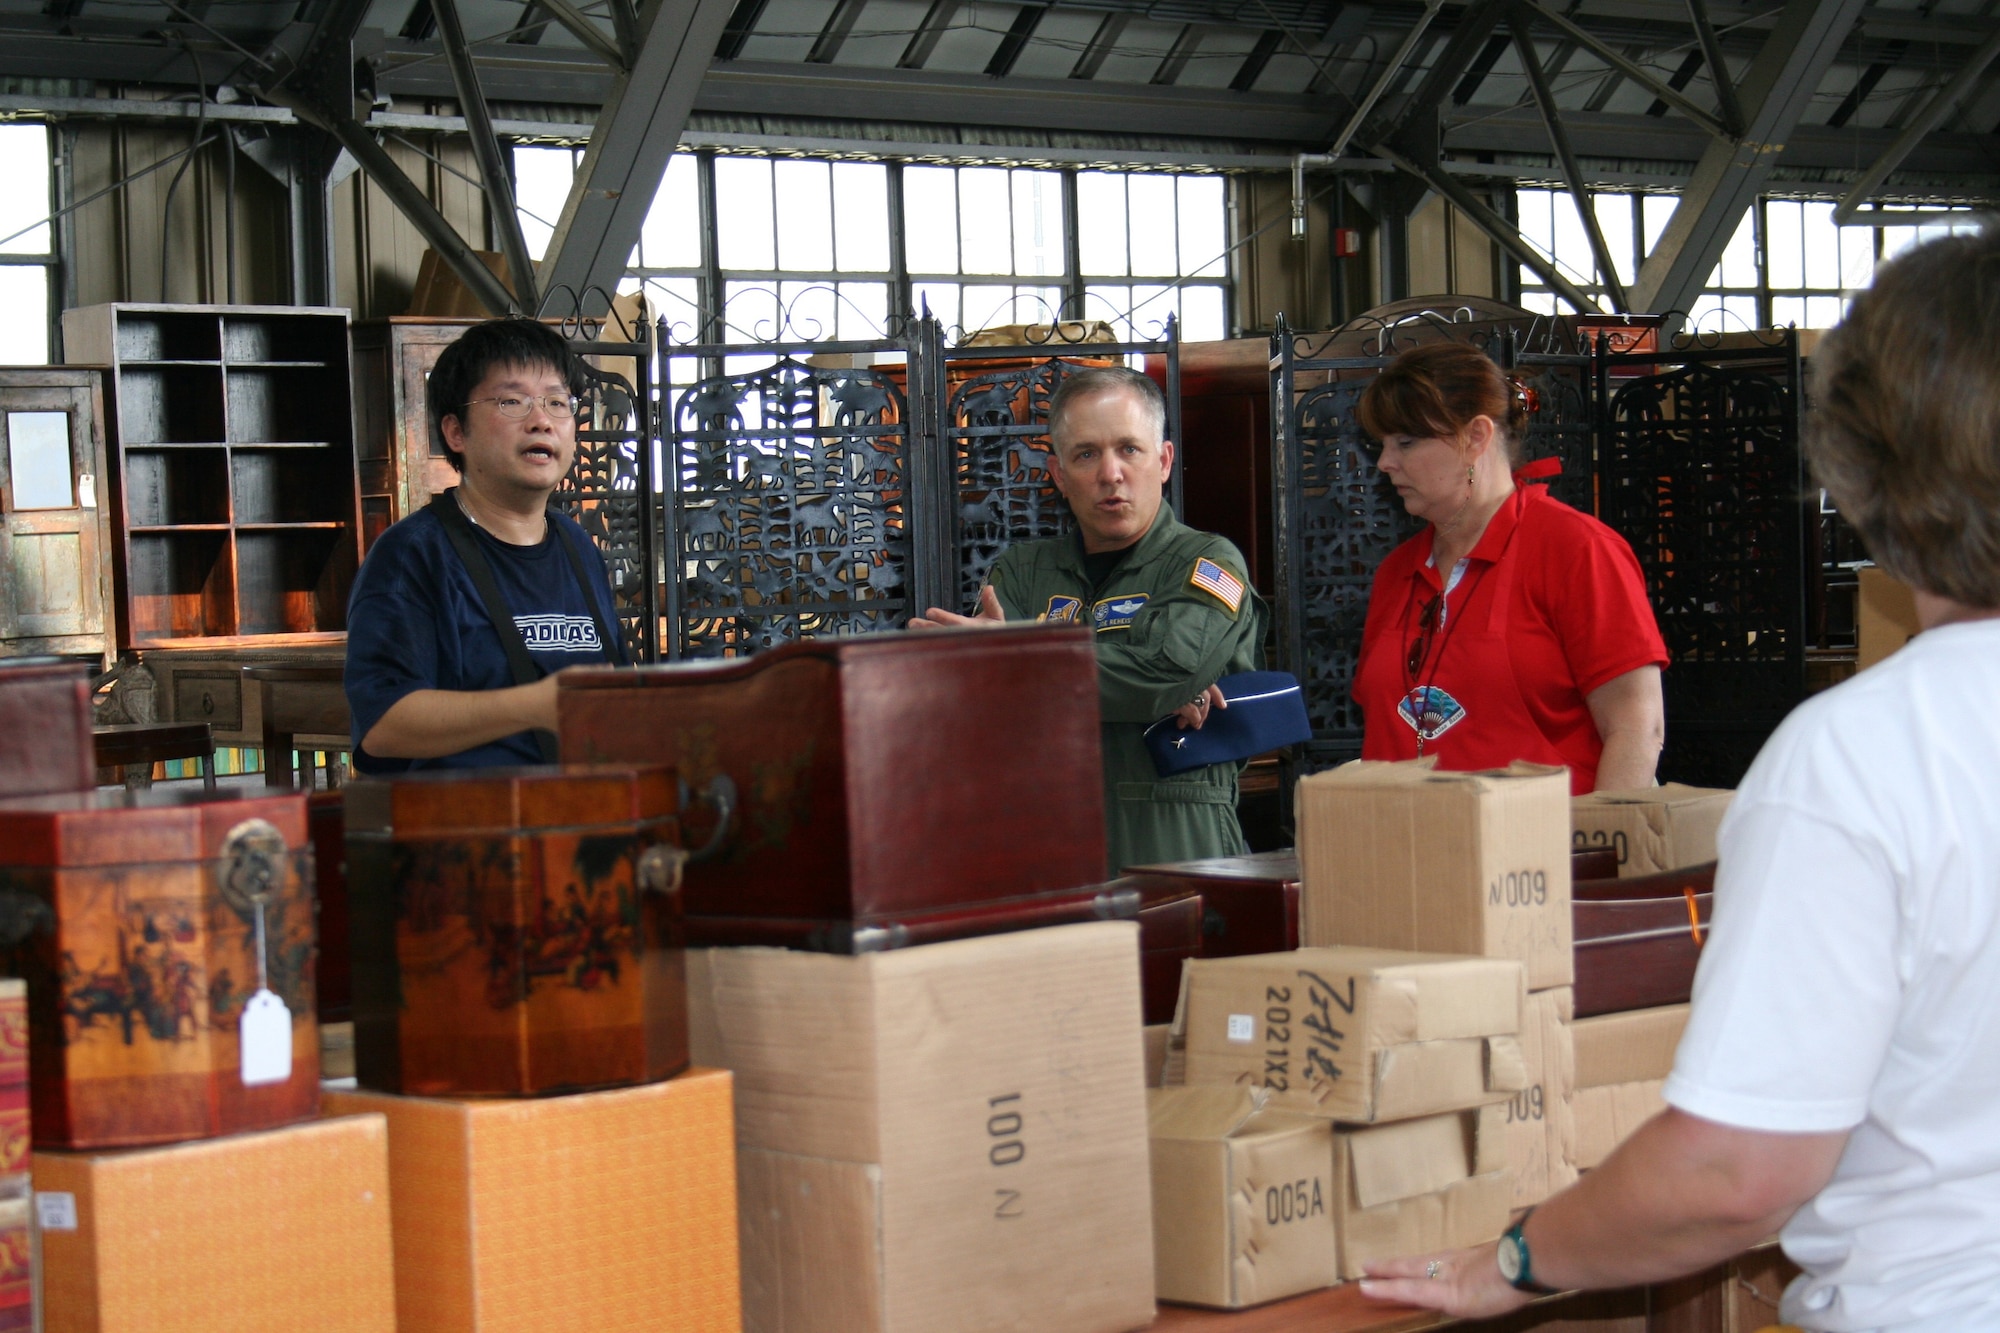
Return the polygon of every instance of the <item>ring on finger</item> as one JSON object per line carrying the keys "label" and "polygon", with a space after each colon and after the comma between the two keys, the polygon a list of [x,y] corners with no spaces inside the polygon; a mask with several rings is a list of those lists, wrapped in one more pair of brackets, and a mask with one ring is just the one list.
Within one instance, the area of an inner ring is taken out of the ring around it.
{"label": "ring on finger", "polygon": [[1435,1280],[1440,1276],[1443,1266],[1441,1261],[1433,1259],[1427,1265],[1425,1275],[1426,1279]]}

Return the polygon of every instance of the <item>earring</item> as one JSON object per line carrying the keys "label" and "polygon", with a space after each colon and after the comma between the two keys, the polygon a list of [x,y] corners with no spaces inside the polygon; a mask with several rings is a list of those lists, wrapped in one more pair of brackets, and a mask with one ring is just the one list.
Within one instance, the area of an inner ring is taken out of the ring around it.
{"label": "earring", "polygon": [[1474,483],[1475,479],[1475,467],[1472,465],[1468,465],[1467,472],[1467,480],[1469,485]]}

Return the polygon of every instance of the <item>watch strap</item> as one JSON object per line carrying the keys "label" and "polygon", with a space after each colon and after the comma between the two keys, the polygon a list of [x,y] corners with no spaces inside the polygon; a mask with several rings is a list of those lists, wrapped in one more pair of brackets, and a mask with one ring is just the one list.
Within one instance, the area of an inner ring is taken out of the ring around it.
{"label": "watch strap", "polygon": [[1540,1295],[1558,1294],[1560,1289],[1546,1285],[1535,1278],[1533,1270],[1531,1251],[1524,1232],[1525,1225],[1534,1210],[1530,1210],[1504,1234],[1501,1244],[1511,1245],[1518,1260],[1518,1272],[1508,1280],[1513,1287],[1524,1292]]}

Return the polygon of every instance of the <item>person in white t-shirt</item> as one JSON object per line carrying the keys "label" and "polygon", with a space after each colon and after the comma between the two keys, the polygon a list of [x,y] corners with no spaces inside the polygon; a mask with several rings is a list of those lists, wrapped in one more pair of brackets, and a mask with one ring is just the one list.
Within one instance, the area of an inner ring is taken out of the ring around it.
{"label": "person in white t-shirt", "polygon": [[2000,226],[1937,241],[1887,265],[1815,356],[1812,468],[1881,566],[1914,588],[1923,633],[1892,658],[1796,709],[1757,756],[1722,827],[1712,930],[1696,976],[1691,1017],[1664,1094],[1669,1105],[1606,1161],[1494,1244],[1378,1265],[1362,1287],[1367,1294],[1473,1316],[1505,1313],[1543,1289],[1620,1287],[1669,1279],[1716,1264],[1775,1233],[1804,1272],[1784,1294],[1783,1319],[1808,1330],[1955,1333],[2000,1329]]}

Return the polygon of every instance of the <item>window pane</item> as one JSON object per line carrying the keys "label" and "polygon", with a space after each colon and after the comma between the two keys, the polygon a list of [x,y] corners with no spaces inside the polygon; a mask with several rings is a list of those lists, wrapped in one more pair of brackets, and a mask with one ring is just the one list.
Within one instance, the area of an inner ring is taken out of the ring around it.
{"label": "window pane", "polygon": [[727,282],[725,303],[726,341],[754,341],[773,340],[779,336],[779,308],[777,294],[770,283],[752,282]]}
{"label": "window pane", "polygon": [[1128,178],[1130,219],[1131,272],[1137,275],[1176,275],[1178,266],[1178,248],[1175,213],[1175,182],[1171,176],[1156,174],[1134,174]]}
{"label": "window pane", "polygon": [[643,266],[655,268],[696,268],[700,265],[699,207],[696,159],[691,154],[677,153],[671,157],[661,185],[643,225],[640,246]]}
{"label": "window pane", "polygon": [[1130,290],[1122,286],[1092,285],[1086,288],[1083,317],[1092,320],[1106,320],[1118,327],[1130,314]]}
{"label": "window pane", "polygon": [[[1518,228],[1523,238],[1546,255],[1554,255],[1553,193],[1545,190],[1524,190],[1517,193]],[[1537,281],[1524,268],[1522,281]]]}
{"label": "window pane", "polygon": [[1754,288],[1758,283],[1756,260],[1755,209],[1746,211],[1725,250],[1718,268],[1721,275],[1720,285],[1725,287]]}
{"label": "window pane", "polygon": [[651,306],[654,319],[665,320],[670,338],[677,342],[691,342],[698,338],[699,311],[696,280],[692,278],[650,278],[645,281],[643,289]]}
{"label": "window pane", "polygon": [[1016,288],[1012,322],[1021,324],[1050,323],[1058,320],[1064,296],[1060,287],[1038,287],[1022,286]]}
{"label": "window pane", "polygon": [[839,338],[849,340],[881,339],[886,334],[889,293],[889,284],[844,282],[839,285],[840,302],[837,317]]}
{"label": "window pane", "polygon": [[1839,231],[1839,243],[1841,259],[1841,285],[1848,289],[1864,288],[1872,283],[1875,264],[1875,236],[1872,228],[1844,227]]}
{"label": "window pane", "polygon": [[1008,274],[1013,272],[1011,198],[1007,170],[998,168],[967,168],[959,170],[959,213],[961,236],[960,256],[962,267],[957,271],[982,274]]}
{"label": "window pane", "polygon": [[1190,286],[1183,289],[1181,300],[1183,322],[1181,332],[1183,339],[1189,341],[1204,341],[1221,340],[1228,336],[1224,290],[1216,286]]}
{"label": "window pane", "polygon": [[724,269],[770,270],[776,266],[772,209],[771,161],[763,159],[722,157],[715,160],[718,259]]}
{"label": "window pane", "polygon": [[1650,194],[1642,197],[1641,206],[1645,253],[1651,254],[1678,206],[1678,198],[1672,195]]}
{"label": "window pane", "polygon": [[1084,274],[1107,276],[1124,276],[1128,271],[1126,260],[1126,212],[1125,177],[1102,172],[1082,172],[1077,178],[1080,260]]}
{"label": "window pane", "polygon": [[792,281],[779,284],[779,294],[783,309],[784,326],[780,333],[783,338],[807,341],[830,341],[838,336],[837,292],[831,283],[808,281]]}
{"label": "window pane", "polygon": [[43,254],[51,252],[53,245],[50,228],[44,220],[50,212],[50,152],[48,128],[40,124],[0,125],[0,178],[8,181],[8,189],[0,194],[0,237],[9,236],[26,226],[31,229],[0,246],[0,250],[8,253]]}
{"label": "window pane", "polygon": [[1135,285],[1131,290],[1131,318],[1132,334],[1137,337],[1146,338],[1164,335],[1165,320],[1169,315],[1178,313],[1178,289],[1159,284]]}
{"label": "window pane", "polygon": [[0,310],[6,311],[8,317],[0,322],[0,364],[45,365],[49,362],[48,333],[49,318],[48,295],[48,270],[39,264],[0,266]]}
{"label": "window pane", "polygon": [[1519,302],[1523,308],[1539,313],[1554,315],[1558,313],[1557,297],[1551,292],[1541,291],[1525,291],[1520,294]]}
{"label": "window pane", "polygon": [[1633,196],[1618,194],[1598,194],[1593,196],[1594,211],[1607,247],[1611,254],[1615,271],[1621,283],[1629,284],[1635,280],[1633,215],[1634,201]]}
{"label": "window pane", "polygon": [[1772,299],[1772,327],[1796,326],[1802,328],[1809,327],[1806,315],[1806,300],[1801,296],[1774,295]]}
{"label": "window pane", "polygon": [[[566,148],[523,146],[513,149],[516,203],[524,240],[531,258],[539,260],[543,258],[571,186],[575,161],[573,150]],[[0,236],[15,230],[0,216]],[[0,215],[5,213],[4,204],[0,204]],[[0,135],[0,146],[5,143],[4,135]]]}
{"label": "window pane", "polygon": [[832,164],[836,267],[843,271],[887,272],[890,266],[889,223],[887,208],[887,168],[881,164],[840,162]]}
{"label": "window pane", "polygon": [[1012,174],[1015,273],[1034,276],[1061,275],[1065,269],[1060,174],[1053,172],[1016,170]]}
{"label": "window pane", "polygon": [[7,412],[7,427],[13,508],[17,510],[71,508],[76,504],[70,464],[69,417],[62,411]]}
{"label": "window pane", "polygon": [[975,286],[968,285],[961,290],[962,328],[968,334],[1017,322],[1014,317],[1014,291],[1013,287]]}
{"label": "window pane", "polygon": [[955,172],[950,168],[910,166],[903,170],[906,260],[912,273],[945,274],[958,272],[957,200],[954,186]]}
{"label": "window pane", "polygon": [[1591,282],[1596,271],[1593,256],[1575,199],[1566,190],[1558,197],[1553,210],[1554,256],[1557,265],[1569,275]]}
{"label": "window pane", "polygon": [[830,271],[833,267],[833,214],[829,164],[821,161],[784,160],[774,163],[778,244],[778,267],[791,270]]}
{"label": "window pane", "polygon": [[1829,329],[1839,323],[1844,313],[1844,300],[1837,296],[1812,296],[1807,299],[1807,315],[1805,326],[1817,329]]}
{"label": "window pane", "polygon": [[1759,325],[1756,299],[1749,296],[1725,296],[1723,300],[1723,309],[1726,318],[1722,326],[1729,329],[1740,330],[1756,329]]}
{"label": "window pane", "polygon": [[1222,276],[1226,271],[1226,213],[1225,182],[1220,176],[1183,176],[1178,179],[1178,220],[1180,259],[1179,274]]}
{"label": "window pane", "polygon": [[1832,218],[1834,204],[1816,201],[1802,204],[1804,267],[1804,286],[1817,289],[1834,289],[1841,285],[1840,247],[1838,229]]}
{"label": "window pane", "polygon": [[[1804,286],[1802,215],[1798,201],[1771,200],[1766,202],[1766,259],[1768,280],[1771,288],[1789,290]],[[1742,286],[1755,285],[1751,282],[1731,281],[1728,285]]]}

